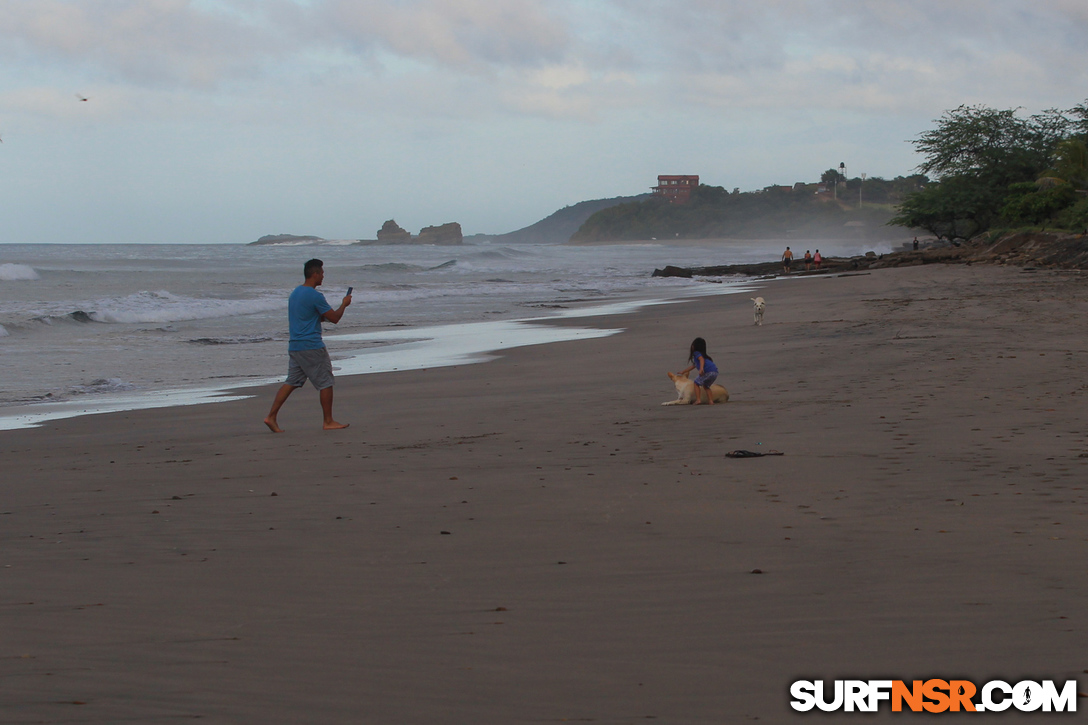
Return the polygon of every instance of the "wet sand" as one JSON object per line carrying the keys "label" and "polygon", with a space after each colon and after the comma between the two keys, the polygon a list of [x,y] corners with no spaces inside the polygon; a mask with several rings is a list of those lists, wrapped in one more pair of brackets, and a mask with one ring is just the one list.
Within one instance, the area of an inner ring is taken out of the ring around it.
{"label": "wet sand", "polygon": [[[980,684],[990,679],[1088,679],[1088,283],[1083,274],[972,266],[925,266],[840,277],[768,282],[759,292],[768,302],[764,326],[753,327],[748,295],[705,298],[592,321],[627,330],[618,336],[516,349],[487,364],[340,379],[335,413],[350,429],[323,433],[316,394],[308,389],[293,395],[279,415],[285,434],[270,434],[262,423],[275,388],[241,402],[85,417],[0,434],[4,476],[0,509],[0,722],[426,723],[795,721],[787,690],[794,679],[963,677]],[[660,406],[675,396],[664,371],[684,368],[688,343],[703,335],[732,397],[726,406]],[[733,449],[783,451],[782,457],[728,459]]]}

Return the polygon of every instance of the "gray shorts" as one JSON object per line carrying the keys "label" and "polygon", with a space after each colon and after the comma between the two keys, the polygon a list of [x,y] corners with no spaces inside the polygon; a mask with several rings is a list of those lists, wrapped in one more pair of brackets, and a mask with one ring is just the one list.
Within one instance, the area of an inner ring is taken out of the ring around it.
{"label": "gray shorts", "polygon": [[718,376],[718,372],[707,372],[702,375],[696,377],[695,384],[704,388],[709,388],[715,381]]}
{"label": "gray shorts", "polygon": [[295,387],[302,387],[308,379],[317,390],[333,387],[334,383],[331,360],[327,348],[296,351],[289,351],[289,363],[286,384]]}

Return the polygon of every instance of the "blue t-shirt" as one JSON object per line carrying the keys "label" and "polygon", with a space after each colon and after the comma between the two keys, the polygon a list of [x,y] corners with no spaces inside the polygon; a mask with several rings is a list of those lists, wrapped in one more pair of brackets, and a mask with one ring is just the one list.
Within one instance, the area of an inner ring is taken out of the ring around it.
{"label": "blue t-shirt", "polygon": [[718,372],[718,368],[714,362],[697,351],[694,351],[692,361],[698,371],[700,360],[703,360],[703,370],[702,374],[713,372]]}
{"label": "blue t-shirt", "polygon": [[301,285],[293,290],[289,298],[288,305],[289,330],[290,334],[289,352],[324,348],[321,331],[321,322],[323,314],[332,309],[322,294],[312,287]]}

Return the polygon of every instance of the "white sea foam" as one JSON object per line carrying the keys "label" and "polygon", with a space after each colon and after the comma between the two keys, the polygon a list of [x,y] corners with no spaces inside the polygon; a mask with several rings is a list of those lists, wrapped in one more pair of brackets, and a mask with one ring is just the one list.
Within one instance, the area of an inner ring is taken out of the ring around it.
{"label": "white sea foam", "polygon": [[69,392],[76,395],[110,393],[122,392],[134,390],[135,386],[118,378],[109,378],[107,379],[97,379],[85,384],[72,386]]}
{"label": "white sea foam", "polygon": [[[339,375],[354,375],[438,367],[487,361],[497,356],[495,351],[553,342],[599,338],[621,333],[622,328],[603,329],[541,324],[541,320],[510,320],[342,335],[334,337],[339,350],[333,367]],[[0,412],[0,431],[38,426],[47,421],[102,413],[238,400],[244,399],[247,395],[228,395],[224,388],[204,387],[187,390],[138,391],[118,378],[94,380],[86,386],[73,386],[71,393],[110,393],[90,398],[59,396],[50,402],[11,408]],[[276,377],[232,381],[230,388],[250,387],[273,384],[283,379]],[[625,311],[633,311],[639,304],[626,306]]]}
{"label": "white sea foam", "polygon": [[196,298],[177,295],[164,291],[153,292],[141,291],[124,297],[102,300],[93,305],[94,309],[88,314],[93,321],[104,323],[166,323],[188,320],[199,320],[252,314],[280,309],[286,307],[286,300],[281,296],[244,300],[209,298]]}
{"label": "white sea foam", "polygon": [[34,268],[27,265],[11,263],[0,264],[0,281],[30,281],[39,280],[40,276]]}
{"label": "white sea foam", "polygon": [[4,337],[9,335],[8,331],[1,325],[0,326],[0,337]]}
{"label": "white sea foam", "polygon": [[220,388],[201,388],[186,390],[171,390],[119,393],[94,399],[92,404],[85,400],[49,402],[31,406],[21,406],[9,409],[0,414],[0,431],[38,427],[48,421],[104,413],[150,409],[242,400],[253,396],[245,395],[226,395]]}

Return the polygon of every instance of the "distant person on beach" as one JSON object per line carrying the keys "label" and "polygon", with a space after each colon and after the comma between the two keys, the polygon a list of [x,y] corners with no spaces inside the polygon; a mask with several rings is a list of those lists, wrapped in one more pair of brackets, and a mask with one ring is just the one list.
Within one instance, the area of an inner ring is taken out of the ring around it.
{"label": "distant person on beach", "polygon": [[345,295],[339,308],[334,310],[316,288],[322,284],[324,276],[323,263],[320,259],[311,259],[304,264],[304,283],[293,290],[288,299],[289,343],[288,347],[289,361],[287,380],[277,392],[270,411],[264,422],[273,433],[283,432],[277,422],[277,413],[294,390],[302,387],[308,379],[318,391],[323,414],[323,429],[328,430],[345,428],[349,426],[335,421],[332,414],[334,380],[330,356],[322,340],[321,321],[338,324],[351,301],[351,295]]}
{"label": "distant person on beach", "polygon": [[787,246],[785,251],[782,256],[782,260],[783,268],[784,273],[789,274],[793,256],[793,254],[789,246]]}
{"label": "distant person on beach", "polygon": [[806,250],[804,257],[805,270],[808,271],[810,270],[812,261],[812,256],[809,250]]}
{"label": "distant person on beach", "polygon": [[693,370],[698,370],[698,375],[695,379],[695,404],[701,404],[702,391],[705,389],[707,396],[707,404],[713,405],[713,398],[710,388],[718,376],[718,368],[706,351],[706,343],[703,338],[697,337],[692,342],[689,351],[689,361],[691,365],[675,375],[683,377]]}
{"label": "distant person on beach", "polygon": [[917,238],[918,237],[914,237],[913,242],[913,250],[916,251],[919,249],[919,242]]}
{"label": "distant person on beach", "polygon": [[819,270],[821,266],[823,260],[818,249],[816,249],[813,259],[814,266],[816,270]]}

